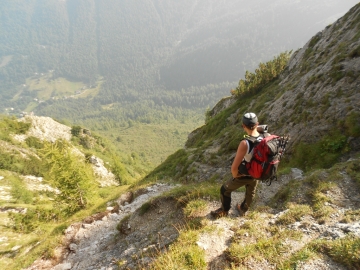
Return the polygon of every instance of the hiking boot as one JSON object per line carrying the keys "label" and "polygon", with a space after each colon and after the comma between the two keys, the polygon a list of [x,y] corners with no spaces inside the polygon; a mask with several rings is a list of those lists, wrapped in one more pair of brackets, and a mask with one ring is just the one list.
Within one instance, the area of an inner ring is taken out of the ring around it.
{"label": "hiking boot", "polygon": [[242,208],[240,204],[237,204],[236,207],[237,211],[238,209],[239,215],[240,216],[245,216],[245,215],[247,211]]}
{"label": "hiking boot", "polygon": [[212,211],[209,213],[215,218],[220,218],[228,215],[228,211],[223,210],[223,208],[219,208],[219,209]]}

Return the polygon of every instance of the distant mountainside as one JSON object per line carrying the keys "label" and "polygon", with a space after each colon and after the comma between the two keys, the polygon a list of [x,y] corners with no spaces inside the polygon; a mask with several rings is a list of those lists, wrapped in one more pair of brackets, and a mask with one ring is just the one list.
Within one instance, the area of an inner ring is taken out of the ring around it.
{"label": "distant mountainside", "polygon": [[[164,1],[150,0],[144,2],[80,0],[56,1],[31,0],[26,3],[6,0],[0,3],[2,37],[0,44],[1,109],[13,106],[17,111],[30,110],[53,117],[79,120],[79,114],[74,112],[76,106],[82,108],[80,116],[91,116],[91,111],[103,110],[100,105],[118,103],[123,105],[141,100],[151,100],[157,105],[204,109],[229,92],[230,87],[247,70],[251,70],[261,61],[267,60],[282,51],[300,48],[308,38],[348,10],[356,1],[294,1],[277,0],[270,3],[266,1],[230,1],[220,2],[213,0],[183,1],[179,2],[168,0]],[[84,84],[68,86],[59,83],[62,78]],[[85,102],[70,100],[60,101],[64,97],[87,98]],[[96,95],[92,109],[84,106]]]}

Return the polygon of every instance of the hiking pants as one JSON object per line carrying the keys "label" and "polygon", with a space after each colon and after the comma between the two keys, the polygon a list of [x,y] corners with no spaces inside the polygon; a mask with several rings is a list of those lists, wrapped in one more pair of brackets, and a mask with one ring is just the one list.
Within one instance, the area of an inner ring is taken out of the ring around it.
{"label": "hiking pants", "polygon": [[256,180],[248,176],[242,176],[244,177],[236,178],[232,178],[227,181],[222,185],[220,190],[222,206],[224,211],[229,211],[229,210],[231,206],[231,192],[243,186],[247,187],[246,188],[245,196],[244,200],[241,205],[241,209],[245,212],[247,211],[253,200],[255,196],[256,189],[258,182],[258,180]]}

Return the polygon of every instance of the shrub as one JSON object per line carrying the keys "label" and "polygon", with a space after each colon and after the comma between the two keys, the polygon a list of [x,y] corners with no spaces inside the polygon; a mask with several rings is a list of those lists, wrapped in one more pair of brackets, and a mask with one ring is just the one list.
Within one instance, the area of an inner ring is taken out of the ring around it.
{"label": "shrub", "polygon": [[72,126],[71,130],[71,134],[74,136],[79,137],[82,133],[82,127],[80,126]]}
{"label": "shrub", "polygon": [[116,179],[119,183],[120,184],[124,185],[128,183],[128,179],[126,178],[127,172],[125,166],[119,161],[118,161],[116,157],[112,157],[114,158],[114,162],[111,168],[111,172],[114,174]]}
{"label": "shrub", "polygon": [[349,150],[347,146],[347,137],[338,131],[333,131],[324,136],[322,139],[314,143],[308,143],[302,142],[298,143],[295,147],[294,153],[290,162],[290,166],[297,166],[304,170],[308,170],[314,168],[329,168],[337,161],[340,156]]}
{"label": "shrub", "polygon": [[0,169],[2,169],[17,172],[25,175],[28,174],[39,176],[41,176],[40,168],[41,166],[41,160],[34,156],[29,156],[26,158],[22,157],[19,152],[13,150],[9,152],[5,152],[4,150],[0,149]]}
{"label": "shrub", "polygon": [[32,209],[28,209],[26,213],[25,214],[9,212],[9,217],[11,224],[12,229],[16,231],[25,233],[29,233],[35,230],[41,221],[42,222],[54,222],[58,221],[59,216],[58,212],[53,209],[41,209],[37,207],[38,208]]}
{"label": "shrub", "polygon": [[11,142],[11,138],[10,134],[12,133],[19,134],[24,134],[27,132],[31,125],[30,123],[21,122],[19,121],[14,117],[0,116],[0,139],[3,140]]}
{"label": "shrub", "polygon": [[352,112],[346,117],[345,122],[345,127],[348,135],[354,137],[360,137],[360,113],[354,112]]}
{"label": "shrub", "polygon": [[91,139],[88,135],[85,135],[80,138],[80,143],[79,141],[80,145],[82,145],[85,149],[89,149],[93,148],[93,143]]}
{"label": "shrub", "polygon": [[43,149],[39,152],[45,163],[44,174],[49,181],[62,192],[55,197],[57,202],[56,207],[60,209],[63,214],[70,215],[86,207],[88,201],[88,197],[93,179],[91,168],[80,159],[72,153],[71,149],[66,141],[58,140],[54,144],[46,142]]}
{"label": "shrub", "polygon": [[357,47],[349,53],[349,57],[354,58],[359,57],[360,55],[360,45]]}
{"label": "shrub", "polygon": [[11,196],[15,199],[17,203],[24,203],[29,204],[31,203],[33,199],[33,195],[32,192],[25,187],[24,183],[22,183],[21,179],[17,178],[13,178],[12,182],[10,183],[12,184],[11,191]]}
{"label": "shrub", "polygon": [[26,138],[25,141],[28,146],[31,147],[38,149],[44,148],[43,147],[43,142],[39,139],[35,137],[31,136],[30,136]]}
{"label": "shrub", "polygon": [[14,133],[17,134],[25,134],[29,129],[31,125],[31,123],[30,123],[19,121],[14,117],[4,118],[5,123],[9,126],[8,127],[9,131]]}

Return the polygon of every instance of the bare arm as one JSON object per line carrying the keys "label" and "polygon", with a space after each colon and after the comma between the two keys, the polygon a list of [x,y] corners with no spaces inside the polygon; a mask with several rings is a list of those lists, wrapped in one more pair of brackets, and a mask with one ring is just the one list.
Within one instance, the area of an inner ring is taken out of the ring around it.
{"label": "bare arm", "polygon": [[239,145],[237,151],[236,155],[231,167],[231,172],[233,177],[235,178],[240,176],[240,174],[238,172],[238,168],[244,157],[248,149],[247,148],[247,144],[245,140],[242,140]]}

